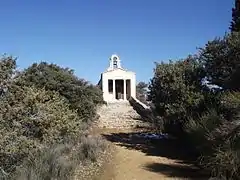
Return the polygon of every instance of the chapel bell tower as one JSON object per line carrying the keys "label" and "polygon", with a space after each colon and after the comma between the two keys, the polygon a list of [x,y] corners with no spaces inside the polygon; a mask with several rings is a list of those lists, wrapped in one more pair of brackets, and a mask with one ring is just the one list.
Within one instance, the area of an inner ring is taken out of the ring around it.
{"label": "chapel bell tower", "polygon": [[110,64],[108,70],[121,69],[121,61],[119,56],[115,54],[113,54],[110,58]]}

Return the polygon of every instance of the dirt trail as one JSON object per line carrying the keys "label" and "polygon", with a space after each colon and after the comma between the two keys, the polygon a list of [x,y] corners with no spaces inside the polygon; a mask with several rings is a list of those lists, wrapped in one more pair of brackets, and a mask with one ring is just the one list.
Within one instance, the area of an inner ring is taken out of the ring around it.
{"label": "dirt trail", "polygon": [[157,140],[149,141],[138,136],[143,130],[133,128],[134,125],[141,123],[138,119],[138,115],[127,102],[119,105],[113,104],[103,107],[99,112],[100,117],[99,128],[97,133],[102,135],[111,144],[110,146],[113,150],[113,156],[111,160],[109,160],[103,170],[102,174],[95,180],[149,180],[172,179],[209,179],[201,175],[200,178],[200,170],[192,165],[186,157],[186,151],[183,146],[175,141],[177,140]]}

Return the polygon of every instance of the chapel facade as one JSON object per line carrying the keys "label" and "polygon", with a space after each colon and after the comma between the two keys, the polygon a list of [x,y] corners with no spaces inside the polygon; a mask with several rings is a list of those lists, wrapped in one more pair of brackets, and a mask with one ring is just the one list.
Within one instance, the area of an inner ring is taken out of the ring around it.
{"label": "chapel facade", "polygon": [[105,72],[101,73],[101,77],[98,83],[98,86],[102,89],[103,93],[103,97],[106,102],[110,102],[125,101],[129,100],[130,97],[136,97],[136,75],[134,72],[126,70],[127,69],[122,68],[121,63],[120,57],[118,55],[114,54],[110,57],[109,66]]}

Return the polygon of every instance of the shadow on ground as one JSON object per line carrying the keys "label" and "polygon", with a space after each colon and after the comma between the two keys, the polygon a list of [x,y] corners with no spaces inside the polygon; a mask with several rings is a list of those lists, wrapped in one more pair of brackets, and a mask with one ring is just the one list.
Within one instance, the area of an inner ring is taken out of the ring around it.
{"label": "shadow on ground", "polygon": [[[158,156],[165,157],[176,160],[183,161],[183,163],[193,163],[196,158],[196,157],[193,152],[186,147],[187,146],[183,144],[177,139],[161,139],[157,140],[151,139],[143,139],[145,138],[138,136],[141,134],[138,132],[120,132],[118,133],[102,134],[107,140],[116,143],[120,146],[130,149],[138,150],[144,153],[149,156]],[[140,132],[143,133],[145,132]]]}
{"label": "shadow on ground", "polygon": [[202,172],[198,168],[194,167],[190,167],[185,165],[186,166],[175,164],[166,164],[156,163],[152,163],[150,164],[146,164],[144,168],[145,169],[151,171],[151,172],[160,173],[167,175],[169,177],[182,178],[195,179],[193,180],[200,179],[202,180],[207,179],[205,180],[209,179],[207,175]]}
{"label": "shadow on ground", "polygon": [[165,157],[169,159],[175,160],[176,164],[162,164],[160,163],[146,164],[143,168],[149,171],[164,174],[170,177],[174,177],[183,178],[183,177],[196,179],[198,176],[201,179],[208,179],[205,172],[195,166],[196,155],[192,151],[188,149],[186,145],[185,145],[177,139],[160,139],[156,140],[144,139],[143,137],[139,136],[139,132],[120,132],[118,133],[102,134],[107,140],[125,148],[129,149],[136,150],[143,152],[147,156],[154,156]]}

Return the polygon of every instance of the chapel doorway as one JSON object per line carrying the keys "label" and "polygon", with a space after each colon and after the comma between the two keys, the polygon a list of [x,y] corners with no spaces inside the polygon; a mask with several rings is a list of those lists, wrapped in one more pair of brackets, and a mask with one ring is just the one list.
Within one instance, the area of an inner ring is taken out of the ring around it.
{"label": "chapel doorway", "polygon": [[128,79],[126,81],[126,97],[128,101],[131,97],[131,81],[132,80]]}
{"label": "chapel doorway", "polygon": [[118,101],[120,99],[124,99],[124,80],[116,80],[115,83],[115,89],[116,95],[115,93],[116,97],[115,97]]}

